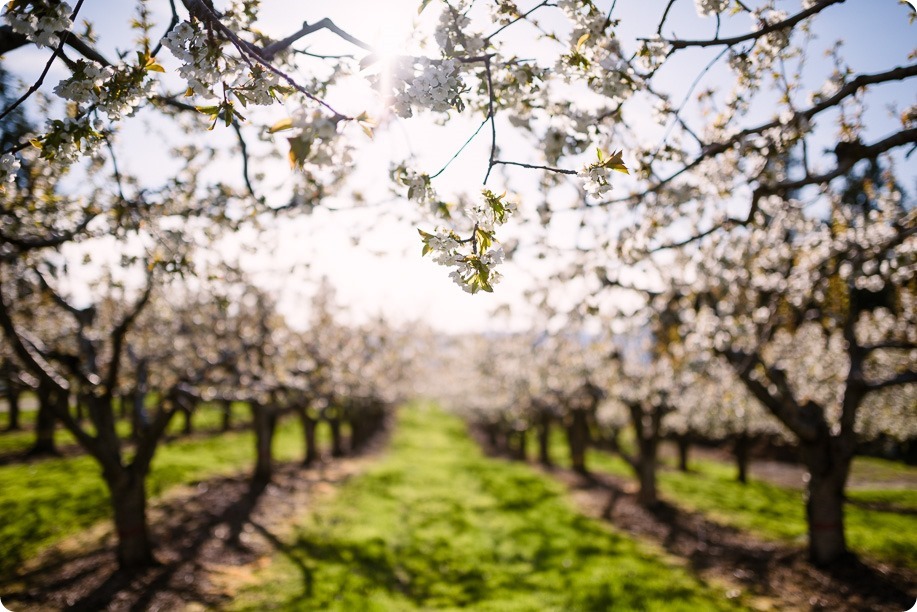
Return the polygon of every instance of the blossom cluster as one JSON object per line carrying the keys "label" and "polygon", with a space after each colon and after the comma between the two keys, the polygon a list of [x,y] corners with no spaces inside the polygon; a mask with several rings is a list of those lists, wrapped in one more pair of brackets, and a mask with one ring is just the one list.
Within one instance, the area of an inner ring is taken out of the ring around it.
{"label": "blossom cluster", "polygon": [[593,196],[599,197],[610,191],[612,187],[609,178],[610,171],[618,171],[627,175],[628,171],[623,161],[622,152],[618,151],[606,157],[602,150],[597,149],[597,161],[586,165],[577,173],[578,177],[584,181],[583,186],[587,193]]}
{"label": "blossom cluster", "polygon": [[39,47],[56,47],[60,42],[59,33],[69,30],[72,24],[70,17],[72,9],[66,2],[53,3],[47,2],[32,2],[25,0],[14,0],[8,4],[8,9],[4,17],[14,32],[22,35]]}
{"label": "blossom cluster", "polygon": [[439,22],[434,35],[437,44],[447,57],[472,56],[481,53],[485,45],[483,38],[479,33],[467,32],[471,20],[465,13],[467,7],[460,5],[458,6],[448,6],[441,12]]}
{"label": "blossom cluster", "polygon": [[648,72],[654,71],[659,68],[668,56],[671,50],[671,45],[663,39],[658,34],[647,40],[643,41],[637,53],[637,58],[641,67]]}
{"label": "blossom cluster", "polygon": [[44,136],[32,142],[41,149],[41,158],[53,160],[66,166],[71,164],[78,160],[81,156],[90,154],[97,149],[102,137],[101,132],[102,124],[98,119],[91,119],[88,114],[77,117],[68,117],[61,120],[55,119],[47,121]]}
{"label": "blossom cluster", "polygon": [[459,68],[460,63],[455,59],[433,60],[426,58],[403,57],[399,59],[393,72],[393,109],[397,115],[403,118],[412,117],[415,110],[431,110],[437,112],[446,112],[453,108],[460,110],[465,106],[459,97],[464,90]]}
{"label": "blossom cluster", "polygon": [[149,77],[148,65],[144,62],[134,66],[124,63],[114,66],[103,66],[93,61],[79,60],[76,64],[73,74],[68,79],[62,80],[53,91],[61,97],[72,101],[80,105],[90,106],[107,114],[110,119],[116,121],[129,114],[145,100],[151,93],[155,84]]}
{"label": "blossom cluster", "polygon": [[10,153],[5,153],[0,158],[0,190],[8,183],[14,182],[20,167],[20,162],[15,156]]}
{"label": "blossom cluster", "polygon": [[290,145],[290,160],[293,167],[303,168],[309,165],[315,167],[328,167],[333,166],[339,170],[348,168],[352,160],[349,149],[341,146],[340,131],[341,125],[339,119],[329,117],[319,110],[310,110],[300,107],[292,115],[290,119],[282,123],[282,127],[272,129],[273,132],[289,129],[295,130],[295,134],[287,139]]}
{"label": "blossom cluster", "polygon": [[705,17],[721,13],[727,9],[731,0],[695,0],[695,7],[697,12],[701,17]]}
{"label": "blossom cluster", "polygon": [[416,172],[403,166],[399,166],[393,170],[392,175],[396,182],[408,188],[407,195],[408,200],[415,202],[420,206],[429,208],[432,213],[448,216],[448,206],[440,200],[428,174]]}
{"label": "blossom cluster", "polygon": [[222,51],[223,41],[211,32],[206,31],[200,21],[193,20],[180,22],[163,38],[162,42],[182,64],[179,70],[180,75],[187,81],[190,92],[205,98],[213,98],[218,97],[214,90],[217,83],[234,81],[240,71],[239,63]]}
{"label": "blossom cluster", "polygon": [[572,48],[569,52],[560,56],[555,65],[555,69],[568,83],[580,78],[594,91],[616,102],[620,102],[630,97],[637,87],[637,78],[629,62],[625,57],[619,41],[609,29],[612,24],[604,12],[599,10],[590,0],[562,0],[558,5],[572,24],[570,39]]}
{"label": "blossom cluster", "polygon": [[481,290],[492,293],[493,287],[503,276],[494,268],[504,261],[505,255],[502,247],[496,243],[495,228],[505,223],[515,210],[515,205],[504,198],[506,194],[498,195],[486,189],[482,192],[484,202],[468,207],[465,211],[465,215],[473,224],[470,237],[464,239],[454,230],[438,226],[432,234],[419,230],[424,245],[422,255],[432,254],[434,262],[441,265],[454,268],[449,277],[466,292],[474,294]]}

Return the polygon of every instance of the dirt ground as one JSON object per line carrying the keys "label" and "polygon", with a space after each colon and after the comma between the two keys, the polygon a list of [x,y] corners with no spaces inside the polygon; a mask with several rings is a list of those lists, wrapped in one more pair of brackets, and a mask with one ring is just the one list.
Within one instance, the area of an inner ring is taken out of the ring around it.
{"label": "dirt ground", "polygon": [[304,468],[297,463],[277,465],[274,481],[254,500],[249,494],[248,475],[209,479],[171,493],[152,504],[149,517],[159,565],[142,572],[124,573],[117,571],[113,536],[107,523],[62,543],[43,554],[26,568],[17,582],[3,594],[3,604],[17,612],[60,610],[86,611],[159,610],[195,610],[219,608],[232,599],[234,588],[248,578],[254,570],[269,562],[270,556],[283,547],[283,539],[295,518],[321,498],[330,494],[342,483],[365,468],[385,442],[383,435],[360,457],[320,461],[315,467]]}

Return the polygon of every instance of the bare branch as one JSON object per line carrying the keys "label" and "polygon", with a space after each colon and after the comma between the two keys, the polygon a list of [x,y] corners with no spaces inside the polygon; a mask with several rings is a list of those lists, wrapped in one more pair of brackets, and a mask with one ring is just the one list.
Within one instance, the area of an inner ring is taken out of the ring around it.
{"label": "bare branch", "polygon": [[[757,39],[772,32],[791,28],[801,21],[821,11],[831,5],[841,3],[846,0],[822,0],[822,1],[782,21],[767,25],[756,31],[743,35],[726,38],[716,37],[712,39],[700,40],[684,40],[678,39],[666,40],[671,46],[673,50],[677,50],[690,47],[706,47],[723,45],[732,46],[748,41]],[[639,40],[649,40],[640,38]]]}

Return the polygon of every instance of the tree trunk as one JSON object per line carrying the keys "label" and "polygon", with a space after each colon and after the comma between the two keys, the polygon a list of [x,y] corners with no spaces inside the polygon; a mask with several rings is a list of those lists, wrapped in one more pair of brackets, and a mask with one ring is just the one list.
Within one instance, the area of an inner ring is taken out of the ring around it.
{"label": "tree trunk", "polygon": [[110,491],[117,537],[117,556],[120,569],[124,570],[149,566],[155,563],[146,517],[146,495],[144,475],[130,469],[118,468],[115,474],[106,471],[105,478]]}
{"label": "tree trunk", "polygon": [[833,563],[847,554],[844,525],[844,491],[852,456],[841,449],[836,441],[827,437],[823,437],[812,443],[802,443],[801,448],[804,461],[809,471],[809,478],[807,490],[806,511],[809,534],[809,551],[811,562],[822,565]]}
{"label": "tree trunk", "polygon": [[222,406],[222,414],[221,431],[226,432],[230,430],[232,425],[232,400],[224,400],[221,402]]}
{"label": "tree trunk", "polygon": [[272,480],[272,446],[277,420],[277,415],[273,410],[264,406],[256,406],[252,404],[253,422],[256,438],[256,463],[252,479],[252,492],[259,492]]}
{"label": "tree trunk", "polygon": [[585,410],[573,410],[571,413],[571,419],[570,424],[567,428],[568,445],[570,450],[571,464],[573,470],[579,473],[584,474],[588,473],[586,466],[585,456],[589,440],[589,436],[587,414]]}
{"label": "tree trunk", "polygon": [[687,434],[681,434],[676,436],[676,441],[678,453],[678,469],[683,472],[689,472],[688,464],[690,444],[689,438]]}
{"label": "tree trunk", "polygon": [[7,391],[8,413],[8,420],[7,431],[15,431],[21,429],[20,420],[20,389],[11,383],[8,383]]}
{"label": "tree trunk", "polygon": [[184,419],[183,424],[183,435],[187,435],[189,436],[193,434],[193,430],[192,409],[182,409],[181,411]]}
{"label": "tree trunk", "polygon": [[132,435],[135,440],[139,439],[144,431],[150,426],[149,417],[144,404],[144,392],[141,390],[135,390],[131,395],[131,413]]}
{"label": "tree trunk", "polygon": [[741,433],[736,438],[734,446],[734,453],[737,465],[737,481],[743,484],[747,484],[748,474],[748,470],[750,447],[750,437],[745,433]]}
{"label": "tree trunk", "polygon": [[328,422],[330,429],[332,441],[332,446],[331,455],[336,458],[344,456],[344,452],[341,431],[341,421],[339,417],[328,418]]}
{"label": "tree trunk", "polygon": [[658,500],[657,491],[657,481],[656,477],[657,469],[657,459],[654,452],[647,449],[643,449],[637,463],[637,474],[639,482],[639,490],[637,496],[638,503],[646,507],[656,504]]}
{"label": "tree trunk", "polygon": [[514,428],[510,430],[510,437],[513,441],[512,447],[510,450],[510,454],[512,458],[520,461],[527,461],[527,434],[526,430],[520,430]]}
{"label": "tree trunk", "polygon": [[130,409],[131,397],[129,393],[125,393],[118,396],[119,404],[119,418],[123,420],[128,419],[130,415]]}
{"label": "tree trunk", "polygon": [[539,462],[544,466],[552,466],[549,447],[550,441],[550,427],[551,419],[549,414],[540,414],[537,427],[537,435],[539,450]]}
{"label": "tree trunk", "polygon": [[303,430],[304,442],[304,453],[303,466],[309,466],[318,460],[318,450],[316,446],[316,436],[317,420],[308,414],[308,410],[302,408],[299,412]]}
{"label": "tree trunk", "polygon": [[43,384],[38,387],[38,395],[39,405],[35,428],[36,436],[35,441],[28,454],[31,456],[52,455],[58,454],[54,437],[56,422],[54,402],[67,401],[66,394],[61,398],[57,392]]}

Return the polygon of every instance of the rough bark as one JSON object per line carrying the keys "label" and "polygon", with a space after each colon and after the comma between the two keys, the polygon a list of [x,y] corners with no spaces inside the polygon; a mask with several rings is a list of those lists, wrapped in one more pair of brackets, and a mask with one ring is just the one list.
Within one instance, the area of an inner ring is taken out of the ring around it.
{"label": "rough bark", "polygon": [[345,455],[342,438],[341,427],[341,419],[338,417],[328,418],[328,423],[330,428],[332,445],[331,456],[337,458],[342,457]]}
{"label": "rough bark", "polygon": [[232,400],[223,400],[221,403],[222,412],[221,429],[222,432],[226,432],[230,430],[232,426]]}
{"label": "rough bark", "polygon": [[40,384],[37,392],[39,405],[35,428],[36,435],[34,443],[28,454],[32,456],[53,455],[57,454],[54,436],[56,425],[55,402],[67,401],[66,396],[44,384]]}
{"label": "rough bark", "polygon": [[841,558],[847,554],[844,525],[844,491],[852,457],[837,441],[825,435],[813,442],[802,442],[801,447],[803,460],[809,472],[809,480],[807,489],[806,510],[809,534],[809,554],[812,562],[821,565],[829,564]]}
{"label": "rough bark", "polygon": [[253,420],[256,442],[256,463],[252,479],[252,492],[259,491],[271,481],[273,469],[272,448],[277,419],[276,413],[270,408],[252,404]]}
{"label": "rough bark", "polygon": [[637,496],[637,502],[644,506],[651,506],[657,503],[658,499],[656,473],[657,475],[657,460],[655,449],[647,447],[641,449],[641,455],[637,463],[636,470],[639,483],[639,488]]}
{"label": "rough bark", "polygon": [[8,418],[7,431],[15,431],[21,429],[20,418],[20,399],[21,393],[19,388],[13,382],[7,381],[7,391],[6,396],[8,404]]}
{"label": "rough bark", "polygon": [[539,417],[537,425],[537,436],[539,451],[539,463],[545,466],[552,466],[549,447],[550,441],[550,429],[551,419],[549,414],[543,413]]}
{"label": "rough bark", "polygon": [[750,437],[745,433],[741,433],[736,436],[734,444],[733,450],[736,461],[737,469],[737,481],[745,485],[748,480],[748,470],[750,451]]}
{"label": "rough bark", "polygon": [[676,441],[678,453],[678,469],[683,472],[688,472],[689,470],[688,464],[689,460],[690,440],[689,436],[686,434],[681,434],[676,436]]}
{"label": "rough bark", "polygon": [[116,531],[118,537],[116,549],[119,567],[123,570],[145,567],[155,563],[147,521],[146,509],[147,503],[145,484],[145,475],[131,469],[115,468],[114,473],[105,470],[105,479],[110,491]]}
{"label": "rough bark", "polygon": [[567,428],[567,436],[570,453],[572,469],[577,472],[583,474],[588,473],[585,456],[589,441],[588,416],[586,410],[572,410],[569,424]]}
{"label": "rough bark", "polygon": [[183,417],[183,427],[182,429],[183,435],[192,435],[194,430],[193,425],[193,410],[189,408],[185,408],[181,410]]}
{"label": "rough bark", "polygon": [[307,409],[302,409],[298,411],[303,430],[304,453],[303,466],[309,466],[315,463],[318,459],[318,450],[316,444],[316,437],[317,419],[310,415]]}

